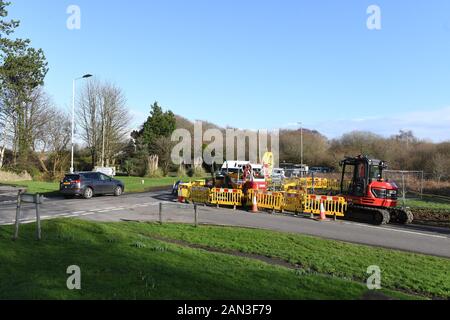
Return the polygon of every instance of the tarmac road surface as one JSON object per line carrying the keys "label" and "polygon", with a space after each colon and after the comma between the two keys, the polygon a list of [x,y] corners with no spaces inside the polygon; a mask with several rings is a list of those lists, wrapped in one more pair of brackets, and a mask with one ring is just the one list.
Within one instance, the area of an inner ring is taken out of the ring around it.
{"label": "tarmac road surface", "polygon": [[[395,249],[450,258],[450,229],[415,225],[403,226],[398,225],[376,226],[342,220],[326,222],[318,222],[303,216],[297,216],[282,214],[261,213],[255,214],[240,210],[202,206],[198,206],[198,222],[204,224],[224,225],[259,228],[310,235],[349,242]],[[78,199],[66,199],[57,197],[46,199],[40,210],[42,219],[76,217],[96,221],[159,221],[159,203],[163,203],[162,217],[164,221],[188,223],[194,223],[194,212],[193,205],[177,204],[168,191],[159,191],[138,194],[125,194],[121,197],[105,196],[94,197],[90,200]],[[14,224],[16,208],[13,197],[8,200],[0,203],[0,225]],[[23,204],[21,223],[31,223],[35,221],[35,209],[33,204]]]}

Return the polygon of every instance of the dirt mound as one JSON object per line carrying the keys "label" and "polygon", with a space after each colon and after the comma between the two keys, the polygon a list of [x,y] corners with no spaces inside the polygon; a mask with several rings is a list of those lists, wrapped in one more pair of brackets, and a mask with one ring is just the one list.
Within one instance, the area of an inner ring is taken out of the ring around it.
{"label": "dirt mound", "polygon": [[438,226],[450,227],[450,212],[447,210],[432,209],[422,208],[411,208],[414,216],[414,221],[427,224]]}

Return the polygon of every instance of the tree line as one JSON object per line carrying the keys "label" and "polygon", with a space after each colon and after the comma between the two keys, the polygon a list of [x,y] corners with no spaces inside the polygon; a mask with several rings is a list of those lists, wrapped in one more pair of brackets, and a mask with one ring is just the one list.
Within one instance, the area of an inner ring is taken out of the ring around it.
{"label": "tree line", "polygon": [[[370,132],[356,131],[344,134],[340,138],[328,139],[316,131],[306,131],[304,138],[304,155],[305,163],[314,166],[325,166],[337,169],[340,161],[346,156],[355,156],[360,154],[387,161],[390,170],[398,170],[423,171],[438,180],[450,178],[450,142],[433,143],[433,142],[415,137],[412,131],[402,130],[388,138]],[[280,159],[289,162],[298,162],[300,158],[300,131],[287,130],[280,133]]]}

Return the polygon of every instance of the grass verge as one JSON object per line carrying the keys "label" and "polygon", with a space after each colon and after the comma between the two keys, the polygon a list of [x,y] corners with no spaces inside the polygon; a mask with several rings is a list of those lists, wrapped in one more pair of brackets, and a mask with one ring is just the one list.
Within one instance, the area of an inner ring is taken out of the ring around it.
{"label": "grass verge", "polygon": [[[72,219],[44,221],[43,226],[44,241],[34,241],[34,224],[22,226],[20,240],[11,242],[12,226],[0,226],[0,299],[7,299],[358,299],[368,294],[364,283],[320,274],[305,273],[251,259],[182,246],[152,238],[151,235],[162,235],[176,238],[175,233],[181,232],[183,237],[191,234],[193,243],[197,241],[193,234],[206,236],[202,243],[211,245],[222,238],[233,243],[240,242],[247,243],[248,239],[264,231],[211,227],[194,228],[182,225],[163,225],[129,223],[96,223]],[[66,286],[67,277],[66,270],[71,264],[81,267],[81,290],[69,291]],[[414,298],[403,293],[383,289],[382,293],[389,297],[404,299]],[[283,238],[283,234],[267,233],[266,238]],[[321,258],[331,263],[327,254]],[[257,242],[259,237],[252,240]]]}
{"label": "grass verge", "polygon": [[[428,209],[433,210],[448,211],[450,215],[450,203],[446,202],[438,201],[434,199],[433,200],[423,199],[424,200],[416,199],[408,199],[405,201],[405,205],[412,208]],[[402,203],[401,199],[397,202],[401,205]]]}
{"label": "grass verge", "polygon": [[185,241],[189,243],[205,245],[214,248],[227,249],[281,259],[298,266],[306,273],[315,274],[327,274],[337,278],[350,279],[357,281],[363,281],[368,278],[367,266],[376,265],[380,267],[382,274],[382,287],[394,290],[400,290],[430,297],[450,298],[450,259],[353,244],[296,234],[281,233],[272,231],[264,230],[224,227],[204,226],[197,228],[186,225],[169,224],[161,226],[157,224],[138,224],[126,224],[122,228],[128,231],[150,236],[156,236]]}

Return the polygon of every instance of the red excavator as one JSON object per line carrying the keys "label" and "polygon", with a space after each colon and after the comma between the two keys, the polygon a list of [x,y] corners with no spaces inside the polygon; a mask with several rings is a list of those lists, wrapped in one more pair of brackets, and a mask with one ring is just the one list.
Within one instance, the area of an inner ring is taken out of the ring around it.
{"label": "red excavator", "polygon": [[[366,156],[360,155],[356,157],[347,157],[339,163],[342,167],[341,193],[348,203],[348,209],[346,215],[350,219],[354,218],[378,225],[385,224],[392,222],[404,224],[410,224],[413,220],[413,213],[407,208],[397,208],[398,189],[397,185],[393,182],[383,179],[383,170],[387,168],[386,162],[376,159],[371,159]],[[351,168],[346,172],[352,174],[350,182],[344,180],[347,167]]]}

